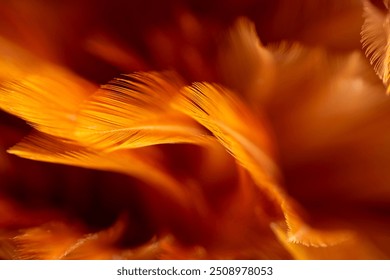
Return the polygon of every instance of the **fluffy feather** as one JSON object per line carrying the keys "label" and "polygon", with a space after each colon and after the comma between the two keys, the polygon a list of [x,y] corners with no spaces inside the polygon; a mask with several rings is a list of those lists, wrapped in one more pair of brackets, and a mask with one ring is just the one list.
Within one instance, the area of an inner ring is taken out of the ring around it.
{"label": "fluffy feather", "polygon": [[[296,227],[297,231],[293,234],[282,224],[272,224],[272,229],[281,243],[291,254],[296,259],[375,259],[388,259],[388,254],[380,247],[376,244],[375,239],[382,235],[381,230],[375,232],[375,238],[366,234],[360,234],[363,228],[353,229],[350,225],[342,224],[338,224],[334,221],[321,221],[317,218],[317,224],[321,224],[321,228],[312,227],[303,223],[298,217],[290,226]],[[360,227],[367,226],[361,221]],[[290,222],[296,218],[290,217]],[[388,232],[386,236],[388,239]]]}
{"label": "fluffy feather", "polygon": [[[389,43],[390,35],[389,13],[385,14],[382,10],[373,5],[367,0],[363,1],[364,9],[364,16],[365,20],[363,25],[361,34],[362,36],[362,44],[366,54],[374,68],[375,72],[382,80],[386,87],[388,95],[390,91],[389,83],[390,73],[389,65],[390,61],[390,47]],[[387,8],[387,2],[385,2],[386,6]]]}
{"label": "fluffy feather", "polygon": [[124,220],[120,219],[109,228],[95,233],[86,233],[84,229],[78,225],[60,222],[45,224],[39,227],[31,228],[25,230],[20,234],[13,238],[16,247],[15,254],[16,259],[66,259],[70,260],[77,259],[149,259],[156,258],[161,251],[159,240],[154,239],[147,243],[137,248],[126,249],[120,248],[115,244],[121,236],[126,225]]}
{"label": "fluffy feather", "polygon": [[246,18],[239,18],[236,22],[234,26],[229,32],[225,41],[221,46],[219,58],[219,67],[223,77],[225,84],[252,100],[261,101],[268,97],[276,80],[275,63],[272,53],[265,48],[262,44],[256,33],[255,25]]}
{"label": "fluffy feather", "polygon": [[113,80],[96,92],[82,110],[80,116],[76,133],[77,138],[82,142],[100,149],[106,149],[111,151],[126,148],[134,148],[158,144],[177,143],[198,143],[206,140],[208,132],[190,118],[174,110],[171,105],[172,101],[178,94],[182,83],[177,77],[171,74],[147,73],[137,73]]}

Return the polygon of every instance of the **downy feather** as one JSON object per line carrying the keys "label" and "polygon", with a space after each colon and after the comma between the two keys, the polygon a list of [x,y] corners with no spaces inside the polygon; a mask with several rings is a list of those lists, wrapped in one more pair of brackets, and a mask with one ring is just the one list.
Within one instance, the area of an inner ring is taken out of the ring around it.
{"label": "downy feather", "polygon": [[268,49],[264,47],[257,35],[254,23],[245,18],[241,18],[236,21],[234,26],[227,35],[225,40],[221,46],[219,54],[219,67],[223,77],[224,83],[250,100],[254,100],[258,102],[264,101],[270,94],[276,80],[275,63],[272,53]]}

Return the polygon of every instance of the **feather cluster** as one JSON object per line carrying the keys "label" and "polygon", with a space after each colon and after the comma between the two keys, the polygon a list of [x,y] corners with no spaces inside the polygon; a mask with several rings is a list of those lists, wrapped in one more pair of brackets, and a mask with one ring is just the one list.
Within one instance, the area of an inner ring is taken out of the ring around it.
{"label": "feather cluster", "polygon": [[[390,123],[390,104],[384,92],[389,92],[389,76],[390,32],[388,2],[384,1],[383,7],[364,0],[361,6],[352,1],[349,5],[362,12],[365,20],[362,26],[362,47],[368,59],[358,49],[343,52],[331,51],[326,47],[305,42],[311,31],[301,34],[301,41],[291,40],[265,44],[257,34],[255,24],[247,18],[239,17],[220,41],[215,60],[217,80],[188,82],[188,73],[195,73],[192,77],[198,78],[206,67],[194,49],[187,46],[185,54],[195,68],[183,75],[178,71],[131,71],[145,64],[110,39],[97,42],[99,36],[93,36],[87,40],[87,49],[104,60],[115,63],[128,72],[100,86],[64,67],[26,52],[0,36],[0,109],[26,121],[32,128],[28,135],[7,152],[31,160],[122,174],[120,189],[96,180],[91,195],[98,189],[105,189],[101,203],[108,203],[115,210],[109,224],[95,228],[79,217],[74,217],[66,211],[29,210],[0,193],[0,258],[35,259],[234,259],[386,259],[390,257],[390,229],[388,225],[390,196],[388,168],[390,164],[390,135],[387,128]],[[184,13],[183,33],[189,35],[183,40],[197,46],[200,27],[194,18]],[[155,41],[161,43],[161,54],[156,50],[156,58],[170,53],[169,33],[155,31]],[[381,85],[373,73],[368,60],[386,88]],[[335,15],[335,21],[328,24],[336,26],[343,20]],[[131,190],[136,190],[142,195],[131,198]],[[87,216],[103,220],[97,212]],[[326,30],[325,25],[319,24],[316,30]],[[343,9],[340,4],[331,9]]]}

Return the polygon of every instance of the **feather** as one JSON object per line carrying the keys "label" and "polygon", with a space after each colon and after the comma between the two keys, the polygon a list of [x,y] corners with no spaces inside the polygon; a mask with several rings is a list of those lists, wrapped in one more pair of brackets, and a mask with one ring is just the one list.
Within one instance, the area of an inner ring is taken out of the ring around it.
{"label": "feather", "polygon": [[15,115],[27,121],[38,130],[53,135],[61,137],[70,137],[73,129],[79,107],[89,94],[96,90],[95,86],[67,70],[57,66],[44,62],[39,59],[32,56],[15,46],[0,38],[0,57],[1,61],[0,72],[0,108],[7,112]]}
{"label": "feather", "polygon": [[228,34],[226,39],[221,46],[219,56],[219,67],[223,77],[224,83],[241,94],[250,99],[258,101],[262,101],[268,97],[276,80],[275,63],[272,53],[263,46],[256,33],[255,25],[246,18],[241,18],[236,21],[235,25]]}
{"label": "feather", "polygon": [[[290,253],[294,259],[307,260],[341,259],[351,260],[352,259],[387,259],[387,257],[367,239],[363,238],[354,237],[337,244],[323,247],[313,246],[308,246],[298,243],[291,242],[288,236],[282,228],[276,225],[273,225],[273,229],[280,242]],[[307,235],[312,234],[317,234],[319,233],[312,230],[307,232]],[[337,235],[337,232],[334,232],[333,234]]]}
{"label": "feather", "polygon": [[386,88],[388,95],[390,92],[390,86],[389,82],[390,76],[390,71],[389,67],[390,61],[390,51],[389,38],[390,34],[389,13],[385,14],[382,10],[373,5],[368,0],[364,0],[364,16],[365,20],[362,29],[361,34],[362,38],[361,41],[367,57],[369,58],[370,62],[373,66],[376,73],[382,80]]}
{"label": "feather", "polygon": [[139,150],[129,150],[107,153],[81,146],[73,141],[55,138],[38,132],[33,132],[19,143],[7,151],[10,153],[28,159],[75,166],[79,167],[96,169],[106,171],[118,172],[132,176],[150,184],[150,185],[172,197],[182,205],[187,205],[189,199],[181,183],[178,182],[166,172],[159,162],[153,159],[150,154],[145,155]]}
{"label": "feather", "polygon": [[183,97],[178,99],[175,104],[176,109],[193,118],[205,127],[211,131],[218,140],[250,173],[259,187],[271,194],[272,197],[277,200],[283,200],[283,191],[276,184],[276,179],[279,173],[272,156],[271,147],[267,134],[266,127],[252,115],[249,109],[241,102],[232,95],[234,94],[221,86],[205,83],[195,83],[193,86],[184,88],[181,92]]}
{"label": "feather", "polygon": [[[380,246],[388,243],[388,232],[384,243],[378,246],[371,237],[362,232],[362,228],[354,229],[349,225],[335,223],[334,218],[330,221],[325,221],[317,219],[317,224],[321,224],[321,228],[310,226],[302,222],[300,218],[289,217],[292,222],[288,225],[297,228],[292,235],[291,230],[287,229],[285,225],[275,223],[270,226],[282,245],[286,248],[295,259],[384,259],[388,259],[388,254],[383,251]],[[378,237],[378,231],[374,234]]]}
{"label": "feather", "polygon": [[54,260],[59,259],[66,260],[83,259],[87,260],[98,259],[150,259],[155,258],[162,251],[159,244],[159,240],[154,239],[143,245],[137,248],[126,249],[118,247],[116,243],[123,234],[126,223],[123,219],[119,218],[118,221],[108,228],[95,233],[86,233],[84,228],[79,225],[66,222],[53,222],[36,227],[23,230],[22,233],[14,237],[13,240],[16,247],[15,256],[18,259],[50,259]]}
{"label": "feather", "polygon": [[206,253],[204,249],[200,250],[199,246],[185,247],[175,240],[173,236],[169,235],[165,235],[157,236],[139,246],[130,248],[125,248],[118,246],[117,242],[124,233],[124,227],[128,226],[124,220],[120,217],[117,222],[108,228],[94,233],[87,233],[83,227],[74,223],[60,221],[44,224],[38,227],[33,227],[25,229],[18,235],[14,236],[12,244],[15,248],[14,255],[14,259],[31,260],[95,260],[124,259],[128,260],[167,259],[194,259],[205,258]]}
{"label": "feather", "polygon": [[[80,104],[84,101],[88,92],[93,91],[89,85],[85,86],[73,77],[67,76],[63,73],[57,71],[59,77],[50,77],[44,73],[28,75],[17,81],[11,81],[2,83],[0,90],[0,105],[2,109],[27,121],[38,130],[59,137],[71,137]],[[47,72],[55,71],[55,69],[47,69],[43,72]]]}
{"label": "feather", "polygon": [[66,226],[62,223],[57,222],[52,224],[27,229],[23,231],[18,235],[13,238],[13,240],[16,246],[15,255],[15,259],[61,259],[64,254],[67,250],[70,247],[83,235],[76,227],[72,228],[70,226]]}
{"label": "feather", "polygon": [[282,205],[285,216],[286,222],[286,235],[288,238],[288,242],[299,244],[309,247],[323,247],[334,246],[342,243],[353,238],[353,234],[350,230],[337,228],[338,229],[330,228],[325,228],[325,223],[321,224],[322,228],[316,228],[311,225],[307,221],[308,219],[306,214],[300,208],[298,204],[290,200],[288,204],[286,203]]}
{"label": "feather", "polygon": [[126,148],[134,148],[158,144],[177,143],[198,143],[207,140],[207,131],[190,118],[174,110],[171,105],[173,99],[179,94],[179,90],[182,85],[179,79],[171,74],[147,73],[138,73],[129,75],[114,80],[97,91],[81,111],[76,132],[77,138],[84,143],[100,149],[106,149],[110,151]]}
{"label": "feather", "polygon": [[[264,124],[261,123],[240,100],[234,97],[233,93],[221,86],[204,83],[195,83],[193,86],[182,89],[182,99],[178,99],[176,107],[184,113],[192,117],[212,132],[218,140],[238,161],[250,174],[259,189],[265,197],[265,201],[269,201],[267,211],[272,212],[273,219],[278,221],[287,228],[287,235],[295,237],[294,242],[302,244],[309,244],[312,246],[320,246],[324,244],[322,238],[310,240],[310,234],[302,234],[301,230],[304,226],[308,227],[304,221],[305,212],[301,209],[297,207],[295,201],[287,195],[278,183],[278,178],[279,172],[275,164],[271,146],[268,142],[268,132]],[[326,240],[326,242],[337,242],[340,235],[336,235],[335,240]]]}

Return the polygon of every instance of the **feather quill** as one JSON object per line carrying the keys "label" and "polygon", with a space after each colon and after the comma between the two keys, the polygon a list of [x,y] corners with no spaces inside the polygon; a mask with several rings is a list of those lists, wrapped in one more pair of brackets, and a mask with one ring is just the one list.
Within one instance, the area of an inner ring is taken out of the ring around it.
{"label": "feather quill", "polygon": [[171,105],[173,99],[179,94],[179,90],[182,84],[178,78],[171,74],[147,73],[137,73],[116,79],[104,86],[94,94],[81,111],[75,136],[82,142],[99,149],[105,149],[110,151],[127,148],[135,148],[158,144],[179,143],[199,143],[207,140],[207,131],[190,118],[173,109]]}

